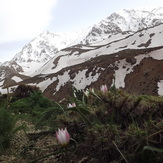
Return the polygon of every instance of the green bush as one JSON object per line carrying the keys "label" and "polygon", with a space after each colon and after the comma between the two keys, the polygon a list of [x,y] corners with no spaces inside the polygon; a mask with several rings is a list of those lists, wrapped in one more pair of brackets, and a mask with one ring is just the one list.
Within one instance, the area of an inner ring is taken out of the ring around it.
{"label": "green bush", "polygon": [[20,99],[10,104],[12,105],[10,107],[11,111],[12,111],[16,113],[22,113],[35,114],[35,112],[40,111],[42,112],[43,111],[47,108],[51,106],[52,106],[52,102],[51,102],[46,98],[45,98],[41,92],[35,92],[31,94],[32,95],[26,98]]}
{"label": "green bush", "polygon": [[58,121],[57,117],[63,113],[64,113],[64,109],[63,111],[62,108],[56,104],[52,107],[50,107],[45,110],[47,111],[45,111],[41,114],[39,119],[38,120],[36,124],[36,128],[39,129],[43,128],[41,127],[46,127],[48,126],[50,130],[52,130],[56,129],[60,127],[60,125]]}
{"label": "green bush", "polygon": [[15,101],[19,99],[25,98],[31,96],[32,93],[35,92],[41,92],[39,88],[35,86],[28,85],[22,84],[21,84],[14,90],[13,95],[13,99],[11,100]]}
{"label": "green bush", "polygon": [[0,111],[0,151],[1,151],[6,148],[9,147],[10,143],[11,140],[14,134],[15,129],[16,119],[13,115],[4,109],[1,108]]}

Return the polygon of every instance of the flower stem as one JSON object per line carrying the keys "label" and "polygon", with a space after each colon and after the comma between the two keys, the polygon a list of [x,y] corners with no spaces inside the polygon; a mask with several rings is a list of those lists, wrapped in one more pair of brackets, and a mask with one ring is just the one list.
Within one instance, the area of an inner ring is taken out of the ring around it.
{"label": "flower stem", "polygon": [[66,145],[65,150],[65,161],[66,163],[70,163],[69,157],[68,154],[68,147]]}

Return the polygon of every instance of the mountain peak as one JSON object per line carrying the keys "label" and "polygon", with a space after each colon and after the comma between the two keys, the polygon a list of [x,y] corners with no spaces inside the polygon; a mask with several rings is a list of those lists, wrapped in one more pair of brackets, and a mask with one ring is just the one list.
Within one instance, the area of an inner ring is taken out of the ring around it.
{"label": "mountain peak", "polygon": [[40,63],[44,63],[50,59],[60,50],[69,46],[71,46],[77,44],[93,44],[111,37],[111,36],[119,34],[123,34],[125,31],[129,31],[134,32],[144,28],[157,25],[163,22],[163,7],[157,7],[155,8],[148,8],[126,9],[120,10],[118,11],[113,13],[105,19],[93,26],[83,30],[83,29],[76,32],[66,33],[55,33],[48,31],[46,31],[42,33],[28,44],[24,46],[21,52],[16,55],[13,59],[14,60],[20,63],[25,62],[32,62],[32,61]]}

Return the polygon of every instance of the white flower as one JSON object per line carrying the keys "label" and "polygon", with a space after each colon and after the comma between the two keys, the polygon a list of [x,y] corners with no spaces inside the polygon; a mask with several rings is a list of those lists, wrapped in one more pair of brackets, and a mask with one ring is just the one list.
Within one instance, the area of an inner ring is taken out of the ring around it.
{"label": "white flower", "polygon": [[58,129],[58,132],[56,132],[56,136],[59,143],[63,146],[67,146],[70,140],[70,136],[66,128],[64,129]]}
{"label": "white flower", "polygon": [[102,93],[105,94],[108,92],[108,89],[106,85],[102,85],[100,88]]}
{"label": "white flower", "polygon": [[70,108],[76,107],[76,104],[74,103],[70,104],[70,102],[67,107]]}

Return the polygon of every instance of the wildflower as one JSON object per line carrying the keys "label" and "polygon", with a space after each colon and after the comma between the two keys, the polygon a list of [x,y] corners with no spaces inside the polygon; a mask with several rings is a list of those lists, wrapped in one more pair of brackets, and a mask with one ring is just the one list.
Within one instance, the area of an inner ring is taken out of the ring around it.
{"label": "wildflower", "polygon": [[58,129],[58,132],[56,132],[56,136],[58,141],[61,145],[65,147],[66,146],[67,146],[70,140],[70,136],[66,128],[64,129]]}
{"label": "wildflower", "polygon": [[106,85],[102,85],[101,88],[100,88],[102,93],[105,94],[108,92],[108,89]]}
{"label": "wildflower", "polygon": [[70,102],[67,107],[70,108],[76,107],[76,104],[74,103],[70,104]]}
{"label": "wildflower", "polygon": [[87,98],[90,94],[90,92],[94,93],[94,91],[95,93],[94,88],[89,88],[91,89],[85,89],[87,90],[82,92],[86,95],[84,96],[87,96]]}
{"label": "wildflower", "polygon": [[89,92],[88,89],[85,91],[83,91],[84,95],[88,97],[89,96]]}
{"label": "wildflower", "polygon": [[93,94],[95,92],[94,89],[95,88],[90,88],[90,90]]}

